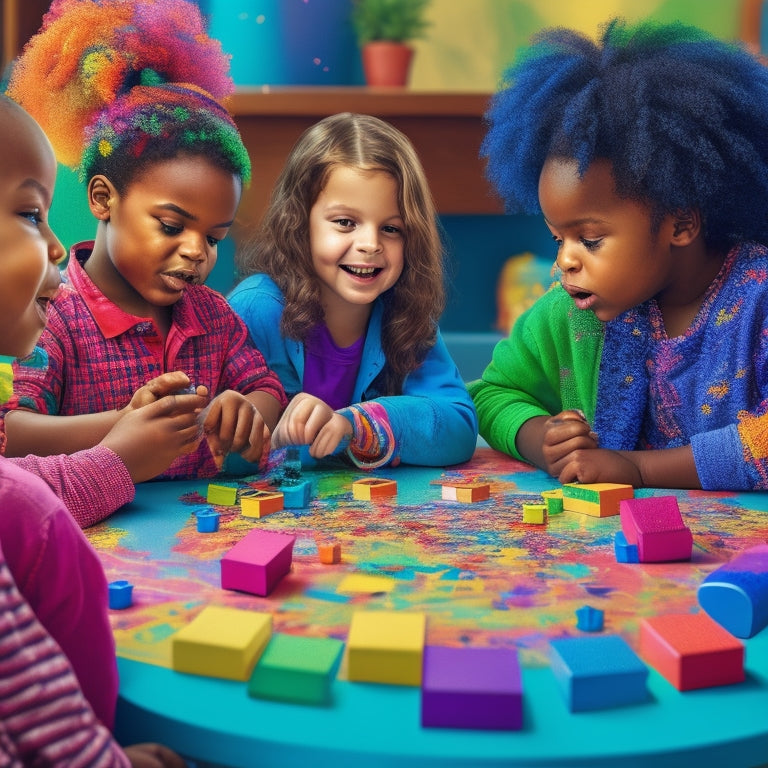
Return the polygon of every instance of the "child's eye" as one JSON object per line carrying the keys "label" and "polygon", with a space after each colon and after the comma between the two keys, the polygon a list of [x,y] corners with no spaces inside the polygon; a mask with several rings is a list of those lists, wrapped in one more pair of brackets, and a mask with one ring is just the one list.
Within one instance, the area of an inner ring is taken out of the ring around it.
{"label": "child's eye", "polygon": [[210,247],[216,247],[221,240],[223,238],[216,238],[212,236],[207,236],[207,241]]}
{"label": "child's eye", "polygon": [[334,219],[334,223],[343,228],[350,228],[354,227],[354,221],[350,219],[344,218],[340,218],[335,220]]}
{"label": "child's eye", "polygon": [[382,228],[385,233],[398,235],[402,233],[400,228],[393,225],[386,225]]}
{"label": "child's eye", "polygon": [[596,250],[601,244],[601,239],[592,240],[585,238],[581,238],[581,242],[586,249],[590,251]]}
{"label": "child's eye", "polygon": [[20,216],[27,219],[33,223],[37,226],[43,223],[43,218],[42,213],[40,209],[33,209],[28,211],[23,211],[19,213]]}
{"label": "child's eye", "polygon": [[161,221],[160,222],[161,229],[164,234],[171,236],[175,236],[181,233],[183,227],[181,227]]}
{"label": "child's eye", "polygon": [[556,250],[559,250],[562,244],[562,239],[556,236],[552,235],[552,238],[555,244]]}

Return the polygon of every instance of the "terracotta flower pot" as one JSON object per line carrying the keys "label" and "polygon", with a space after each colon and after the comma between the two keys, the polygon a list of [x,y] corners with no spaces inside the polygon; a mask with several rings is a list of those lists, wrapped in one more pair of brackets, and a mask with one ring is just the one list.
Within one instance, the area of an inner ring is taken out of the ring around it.
{"label": "terracotta flower pot", "polygon": [[362,50],[363,67],[367,84],[371,86],[403,86],[407,84],[409,75],[410,67],[414,51],[412,47],[407,44],[389,41],[373,41],[365,45]]}

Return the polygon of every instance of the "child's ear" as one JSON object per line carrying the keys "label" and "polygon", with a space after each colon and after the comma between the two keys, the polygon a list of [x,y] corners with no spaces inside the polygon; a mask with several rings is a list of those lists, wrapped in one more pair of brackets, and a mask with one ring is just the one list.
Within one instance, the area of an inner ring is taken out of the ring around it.
{"label": "child's ear", "polygon": [[677,211],[673,217],[673,221],[672,244],[678,246],[687,246],[697,238],[701,232],[701,219],[699,209],[688,209]]}
{"label": "child's ear", "polygon": [[87,190],[89,207],[93,215],[98,219],[102,221],[108,221],[110,217],[110,210],[111,204],[116,196],[116,190],[108,178],[102,175],[96,175],[91,178],[88,184]]}

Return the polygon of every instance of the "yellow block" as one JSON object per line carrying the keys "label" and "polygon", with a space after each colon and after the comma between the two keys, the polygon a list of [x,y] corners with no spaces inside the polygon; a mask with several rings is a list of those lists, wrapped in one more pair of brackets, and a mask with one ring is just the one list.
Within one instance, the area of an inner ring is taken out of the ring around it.
{"label": "yellow block", "polygon": [[544,524],[546,519],[546,506],[543,504],[522,504],[522,518],[524,523],[533,524]]}
{"label": "yellow block", "polygon": [[172,637],[172,668],[177,671],[213,677],[244,681],[248,680],[255,664],[269,641],[272,631],[272,616],[269,614],[217,606],[207,606],[191,622]]}
{"label": "yellow block", "polygon": [[284,509],[284,494],[281,492],[273,492],[254,490],[241,493],[240,502],[241,512],[244,517],[260,518]]}
{"label": "yellow block", "polygon": [[337,588],[337,593],[366,593],[370,594],[382,592],[389,592],[393,590],[395,585],[395,579],[389,577],[366,574],[349,574],[342,579]]}
{"label": "yellow block", "polygon": [[347,643],[347,675],[349,680],[354,681],[416,686],[421,686],[424,642],[426,626],[426,617],[424,613],[383,611],[357,611],[352,614]]}
{"label": "yellow block", "polygon": [[574,511],[597,517],[603,517],[619,515],[619,501],[635,497],[632,485],[605,483],[596,483],[594,484],[567,484],[563,486],[563,503],[565,511]]}

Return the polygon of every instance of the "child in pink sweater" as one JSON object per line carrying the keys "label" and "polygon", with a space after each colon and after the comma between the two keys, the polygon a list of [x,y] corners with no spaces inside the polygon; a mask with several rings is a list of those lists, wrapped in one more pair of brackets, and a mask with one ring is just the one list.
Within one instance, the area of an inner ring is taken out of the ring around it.
{"label": "child in pink sweater", "polygon": [[[17,768],[28,765],[76,768],[118,766],[141,768],[181,768],[185,763],[178,755],[159,745],[140,745],[123,750],[111,736],[117,693],[117,673],[114,642],[107,614],[107,584],[99,560],[63,503],[42,480],[11,461],[0,456],[0,763]],[[64,250],[46,223],[57,170],[51,146],[37,124],[19,106],[0,95],[0,355],[29,355],[45,323],[45,309],[60,280],[56,264]],[[174,404],[172,397],[146,407],[161,413]]]}

